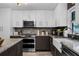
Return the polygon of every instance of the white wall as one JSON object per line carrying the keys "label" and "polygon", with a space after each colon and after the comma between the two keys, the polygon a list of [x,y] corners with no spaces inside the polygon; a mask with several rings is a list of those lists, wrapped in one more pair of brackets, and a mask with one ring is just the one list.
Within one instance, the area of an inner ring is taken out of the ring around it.
{"label": "white wall", "polygon": [[55,9],[54,12],[54,14],[55,26],[66,26],[67,24],[67,4],[65,3],[58,3],[58,4]]}
{"label": "white wall", "polygon": [[3,37],[5,39],[9,39],[10,33],[10,26],[11,14],[11,9],[7,8],[0,8],[0,37]]}

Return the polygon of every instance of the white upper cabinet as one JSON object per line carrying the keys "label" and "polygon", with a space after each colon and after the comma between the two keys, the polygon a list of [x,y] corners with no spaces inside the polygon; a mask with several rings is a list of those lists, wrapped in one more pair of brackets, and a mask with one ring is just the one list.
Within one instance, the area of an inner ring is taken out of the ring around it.
{"label": "white upper cabinet", "polygon": [[15,27],[23,27],[23,21],[35,21],[35,16],[33,12],[31,11],[27,11],[23,10],[25,11],[20,10],[22,11],[17,10],[13,10],[15,11],[12,11],[12,26]]}
{"label": "white upper cabinet", "polygon": [[66,26],[67,24],[67,6],[68,5],[59,3],[56,7],[54,11],[54,14],[55,26]]}
{"label": "white upper cabinet", "polygon": [[52,26],[53,22],[53,15],[52,11],[50,11],[44,10],[46,11],[42,10],[44,11],[36,11],[36,16],[35,17],[36,23],[36,27],[54,27]]}
{"label": "white upper cabinet", "polygon": [[33,16],[32,11],[26,11],[24,10],[22,15],[22,19],[26,21],[33,21],[32,16]]}
{"label": "white upper cabinet", "polygon": [[22,12],[20,11],[12,11],[12,26],[15,27],[22,27],[23,25],[22,16]]}
{"label": "white upper cabinet", "polygon": [[54,27],[55,25],[55,20],[53,19],[54,15],[53,11],[49,11],[45,12],[45,20],[47,25],[45,26],[50,27]]}
{"label": "white upper cabinet", "polygon": [[45,22],[44,19],[45,21],[44,12],[40,11],[36,11],[35,22],[36,20],[36,27],[44,27],[45,26]]}
{"label": "white upper cabinet", "polygon": [[53,11],[45,10],[29,10],[31,11],[25,10],[24,11],[22,10],[20,11],[13,11],[12,13],[12,17],[13,27],[22,27],[23,25],[23,21],[34,21],[35,26],[38,27],[53,27],[55,23],[53,19]]}

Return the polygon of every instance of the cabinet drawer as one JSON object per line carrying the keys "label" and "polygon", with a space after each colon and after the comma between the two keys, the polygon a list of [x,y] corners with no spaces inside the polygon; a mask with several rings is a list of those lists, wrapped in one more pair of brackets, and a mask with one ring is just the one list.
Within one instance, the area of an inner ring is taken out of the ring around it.
{"label": "cabinet drawer", "polygon": [[23,44],[23,48],[34,48],[34,45],[32,44]]}
{"label": "cabinet drawer", "polygon": [[23,43],[33,43],[34,41],[34,39],[23,39]]}

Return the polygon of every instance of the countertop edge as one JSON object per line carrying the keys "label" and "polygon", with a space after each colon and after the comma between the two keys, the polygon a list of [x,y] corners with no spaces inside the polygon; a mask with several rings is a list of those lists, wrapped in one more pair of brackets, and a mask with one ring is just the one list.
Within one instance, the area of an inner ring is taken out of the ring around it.
{"label": "countertop edge", "polygon": [[[11,44],[9,44],[5,46],[0,47],[0,53],[4,52],[5,51],[19,42],[23,40],[24,39],[9,39]],[[11,41],[12,41],[14,40],[16,41],[11,43]]]}

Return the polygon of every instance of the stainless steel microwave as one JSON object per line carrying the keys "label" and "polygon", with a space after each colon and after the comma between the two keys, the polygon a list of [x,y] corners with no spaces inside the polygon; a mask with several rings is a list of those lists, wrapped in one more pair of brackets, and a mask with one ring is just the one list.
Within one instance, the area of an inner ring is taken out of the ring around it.
{"label": "stainless steel microwave", "polygon": [[23,21],[23,27],[34,27],[34,21]]}

